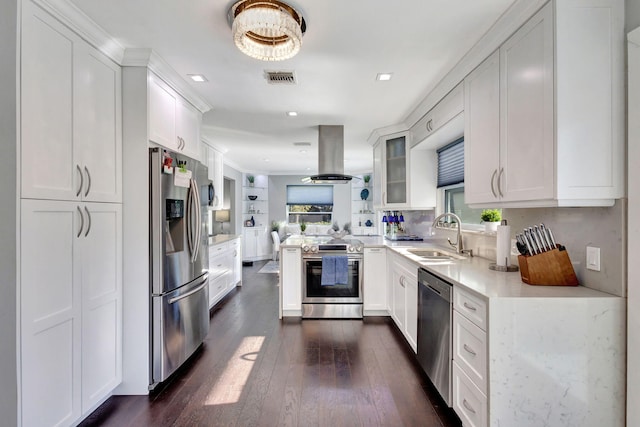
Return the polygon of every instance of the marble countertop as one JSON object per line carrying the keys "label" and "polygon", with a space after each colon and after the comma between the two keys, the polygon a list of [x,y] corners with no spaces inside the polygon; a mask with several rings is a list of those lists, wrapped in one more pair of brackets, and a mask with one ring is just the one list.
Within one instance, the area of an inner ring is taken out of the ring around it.
{"label": "marble countertop", "polygon": [[208,240],[209,246],[211,246],[227,242],[238,238],[242,236],[239,235],[227,234],[220,234],[216,235],[209,235]]}
{"label": "marble countertop", "polygon": [[[620,298],[616,296],[581,286],[544,286],[528,285],[521,281],[520,272],[501,272],[488,269],[491,261],[478,257],[456,259],[443,261],[426,261],[410,253],[408,249],[417,248],[434,248],[451,252],[445,240],[439,239],[420,241],[392,241],[386,240],[381,236],[348,236],[363,242],[366,248],[375,247],[387,247],[414,263],[417,267],[421,267],[449,282],[467,289],[486,299],[497,298]],[[312,243],[317,236],[291,236],[281,244],[281,247],[299,247],[304,243]]]}

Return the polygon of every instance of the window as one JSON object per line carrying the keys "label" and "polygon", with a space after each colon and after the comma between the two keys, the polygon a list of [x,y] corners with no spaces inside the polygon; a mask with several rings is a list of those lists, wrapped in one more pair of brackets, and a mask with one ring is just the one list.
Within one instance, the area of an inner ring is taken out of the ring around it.
{"label": "window", "polygon": [[[438,175],[439,201],[442,212],[451,212],[457,215],[465,225],[480,224],[481,221],[480,216],[482,209],[474,209],[467,206],[464,201],[464,138],[462,137],[437,150],[438,162]],[[453,222],[452,218],[444,218],[448,222]]]}
{"label": "window", "polygon": [[333,186],[329,185],[287,185],[287,220],[289,223],[328,224],[332,224],[333,196]]}

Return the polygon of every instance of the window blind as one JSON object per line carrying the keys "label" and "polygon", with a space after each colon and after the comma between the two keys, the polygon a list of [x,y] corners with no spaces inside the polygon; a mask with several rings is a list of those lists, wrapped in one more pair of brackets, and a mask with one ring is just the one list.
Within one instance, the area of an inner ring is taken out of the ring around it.
{"label": "window blind", "polygon": [[287,205],[333,205],[333,185],[287,185]]}
{"label": "window blind", "polygon": [[438,188],[464,182],[464,137],[463,137],[437,150],[438,162],[438,177],[437,186]]}

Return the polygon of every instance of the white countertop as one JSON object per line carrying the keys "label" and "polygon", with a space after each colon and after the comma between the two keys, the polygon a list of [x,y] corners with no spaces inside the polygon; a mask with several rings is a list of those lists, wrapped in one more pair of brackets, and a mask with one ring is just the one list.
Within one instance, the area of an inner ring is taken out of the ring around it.
{"label": "white countertop", "polygon": [[208,241],[210,247],[211,246],[227,242],[241,237],[240,235],[224,234],[220,234],[216,235],[210,236]]}
{"label": "white countertop", "polygon": [[[444,246],[442,240],[411,241],[392,241],[386,240],[381,236],[347,236],[364,242],[365,248],[374,247],[387,247],[411,261],[418,267],[422,267],[445,280],[456,285],[462,286],[484,298],[586,298],[620,298],[616,296],[581,286],[548,286],[528,285],[521,281],[520,272],[501,272],[488,269],[491,261],[483,258],[477,257],[443,261],[431,261],[427,262],[407,251],[412,248],[425,248],[429,247],[449,251],[448,247]],[[318,236],[291,236],[281,244],[281,247],[299,247],[304,243],[311,243]]]}

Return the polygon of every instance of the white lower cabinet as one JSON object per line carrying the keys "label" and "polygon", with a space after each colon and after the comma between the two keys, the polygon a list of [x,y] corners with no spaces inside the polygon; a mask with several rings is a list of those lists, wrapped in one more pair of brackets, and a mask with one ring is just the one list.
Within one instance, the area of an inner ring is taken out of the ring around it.
{"label": "white lower cabinet", "polygon": [[363,296],[363,305],[364,315],[383,315],[388,313],[386,282],[387,275],[386,248],[364,248]]}
{"label": "white lower cabinet", "polygon": [[69,425],[77,422],[102,402],[122,380],[122,213],[120,204],[33,200],[21,200],[20,308],[21,322],[21,402],[22,426]]}
{"label": "white lower cabinet", "polygon": [[209,246],[209,276],[208,280],[209,286],[209,307],[211,308],[234,288],[241,280],[242,269],[239,253],[241,245],[239,237],[232,240]]}
{"label": "white lower cabinet", "polygon": [[452,373],[453,397],[453,408],[461,420],[465,427],[483,427],[487,426],[487,398],[475,384],[458,365],[454,359]]}
{"label": "white lower cabinet", "polygon": [[392,254],[389,258],[389,274],[391,290],[390,315],[407,340],[415,353],[417,350],[417,316],[418,312],[417,271],[418,267],[400,255]]}
{"label": "white lower cabinet", "polygon": [[301,316],[302,284],[302,267],[301,248],[285,248],[281,249],[280,266],[281,303],[280,306],[282,316]]}
{"label": "white lower cabinet", "polygon": [[479,427],[488,425],[488,366],[487,362],[488,348],[486,326],[487,328],[487,305],[483,300],[458,286],[454,286],[453,319],[452,333],[453,337],[453,360],[452,367],[453,407],[465,426]]}
{"label": "white lower cabinet", "polygon": [[254,261],[272,258],[272,240],[269,230],[264,226],[256,226],[254,227],[243,227],[243,234],[244,241],[243,246],[243,260]]}

